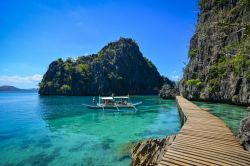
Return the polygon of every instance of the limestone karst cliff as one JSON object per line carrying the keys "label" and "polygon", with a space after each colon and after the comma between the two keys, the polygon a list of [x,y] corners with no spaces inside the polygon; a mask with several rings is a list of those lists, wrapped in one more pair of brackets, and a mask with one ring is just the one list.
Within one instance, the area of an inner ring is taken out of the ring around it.
{"label": "limestone karst cliff", "polygon": [[78,57],[76,61],[69,58],[65,61],[61,59],[52,62],[39,85],[39,94],[46,95],[111,95],[112,93],[119,94],[157,94],[163,83],[173,83],[169,80],[161,76],[152,62],[142,55],[137,44],[134,40],[127,38],[120,38],[118,41],[112,42],[107,45],[96,54]]}
{"label": "limestone karst cliff", "polygon": [[181,94],[185,97],[192,100],[202,100],[220,102],[225,102],[246,105],[250,103],[250,0],[200,0],[199,2],[200,12],[198,17],[198,21],[196,26],[196,30],[190,42],[189,61],[185,69],[184,74],[179,86]]}

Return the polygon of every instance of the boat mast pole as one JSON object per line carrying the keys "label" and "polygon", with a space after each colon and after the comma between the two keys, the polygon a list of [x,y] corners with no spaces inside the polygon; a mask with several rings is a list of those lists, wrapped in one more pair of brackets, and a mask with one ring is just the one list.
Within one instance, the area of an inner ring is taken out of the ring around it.
{"label": "boat mast pole", "polygon": [[136,112],[137,110],[137,109],[133,104],[132,106],[135,110]]}
{"label": "boat mast pole", "polygon": [[116,103],[115,104],[115,105],[118,111],[120,111]]}

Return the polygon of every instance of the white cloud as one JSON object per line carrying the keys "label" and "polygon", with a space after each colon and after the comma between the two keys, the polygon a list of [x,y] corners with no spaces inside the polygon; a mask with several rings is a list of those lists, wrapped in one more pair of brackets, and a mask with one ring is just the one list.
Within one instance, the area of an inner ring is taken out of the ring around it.
{"label": "white cloud", "polygon": [[22,88],[32,88],[37,87],[37,85],[41,80],[43,76],[39,74],[33,74],[35,75],[27,76],[0,76],[0,85],[10,85]]}
{"label": "white cloud", "polygon": [[172,80],[177,81],[179,81],[180,77],[178,75],[174,75],[173,77],[172,75]]}

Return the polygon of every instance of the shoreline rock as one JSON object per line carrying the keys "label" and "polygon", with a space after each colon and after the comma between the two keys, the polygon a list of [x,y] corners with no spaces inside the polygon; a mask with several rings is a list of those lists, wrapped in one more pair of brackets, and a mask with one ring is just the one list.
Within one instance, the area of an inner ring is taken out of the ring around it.
{"label": "shoreline rock", "polygon": [[147,139],[140,142],[135,145],[131,153],[132,163],[131,161],[130,166],[140,166],[157,165],[160,161],[164,154],[164,153],[170,146],[174,140],[176,136],[177,135],[170,135],[172,136],[168,136],[162,139]]}
{"label": "shoreline rock", "polygon": [[161,89],[159,93],[159,96],[164,99],[175,99],[175,98],[179,93],[179,92],[178,88],[174,85],[172,86],[168,84],[164,84]]}
{"label": "shoreline rock", "polygon": [[248,116],[245,118],[241,120],[241,122],[239,130],[238,138],[240,143],[244,148],[246,150],[250,153],[250,107],[247,108],[248,112]]}

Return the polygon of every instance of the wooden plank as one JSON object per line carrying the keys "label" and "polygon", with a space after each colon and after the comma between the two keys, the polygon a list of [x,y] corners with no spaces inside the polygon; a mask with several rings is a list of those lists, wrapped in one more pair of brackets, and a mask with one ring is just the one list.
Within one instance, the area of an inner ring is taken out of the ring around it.
{"label": "wooden plank", "polygon": [[196,149],[205,150],[212,152],[216,154],[219,153],[225,155],[236,155],[243,158],[241,159],[244,160],[245,160],[250,162],[249,154],[247,153],[240,153],[236,151],[229,151],[221,149],[215,148],[211,148],[207,146],[204,147],[202,146],[186,145],[188,144],[183,145],[179,145],[181,146],[174,144],[172,144],[170,148],[170,149],[173,148],[179,147],[182,148],[191,148],[195,151]]}
{"label": "wooden plank", "polygon": [[[226,160],[236,164],[240,164],[243,163],[247,164],[249,161],[242,160],[238,155],[226,155],[218,153],[216,153],[216,156],[214,152],[207,151],[206,149],[195,149],[198,154],[212,157],[219,159]],[[172,148],[172,150],[180,151],[184,151],[188,153],[188,152],[191,153],[193,152],[193,148],[185,147],[185,149],[184,150],[180,148],[176,147],[178,148],[174,147],[176,148]]]}
{"label": "wooden plank", "polygon": [[221,127],[222,128],[214,127],[208,127],[205,128],[204,126],[200,125],[199,126],[195,126],[187,125],[188,126],[184,126],[182,129],[182,130],[185,129],[199,130],[202,131],[204,130],[204,127],[206,130],[206,131],[217,132],[224,132],[231,135],[232,134],[231,131],[230,131],[226,129]]}
{"label": "wooden plank", "polygon": [[167,162],[167,161],[162,160],[160,164],[158,165],[161,166],[179,166],[179,165]]}
{"label": "wooden plank", "polygon": [[225,166],[232,165],[234,164],[235,165],[234,163],[227,161],[223,159],[220,159],[220,161],[216,160],[216,158],[212,157],[214,158],[212,158],[208,156],[200,155],[200,154],[196,152],[197,153],[188,153],[187,151],[183,152],[175,150],[169,150],[170,153],[173,154],[184,156],[190,159],[191,158],[197,160],[202,161],[213,164],[217,165],[221,165]]}
{"label": "wooden plank", "polygon": [[230,165],[240,165],[245,166],[250,165],[250,154],[246,151],[243,148],[238,142],[234,136],[231,131],[222,120],[215,116],[200,108],[196,105],[182,97],[178,96],[177,95],[176,100],[181,112],[186,116],[186,122],[170,147],[165,153],[159,165],[176,165],[180,166],[187,165],[219,165],[223,166]]}
{"label": "wooden plank", "polygon": [[212,131],[206,130],[206,131],[199,129],[186,128],[182,129],[183,132],[187,131],[185,132],[195,132],[209,134],[214,134],[222,136],[228,136],[226,135],[231,136],[232,136],[231,133],[225,132],[222,133],[222,131],[219,132],[214,130]]}
{"label": "wooden plank", "polygon": [[183,158],[180,156],[173,156],[172,154],[168,154],[168,155],[166,158],[164,155],[163,160],[163,161],[174,164],[177,164],[179,166],[188,166],[192,165],[194,166],[205,165],[209,165],[201,162],[197,162],[191,161],[185,158]]}
{"label": "wooden plank", "polygon": [[173,158],[169,157],[167,158],[163,158],[161,162],[159,163],[162,164],[169,165],[173,166],[171,165],[176,166],[188,166],[193,165],[194,166],[196,165],[189,163],[184,162],[186,161],[178,161],[180,160]]}
{"label": "wooden plank", "polygon": [[200,160],[196,158],[189,157],[182,155],[170,152],[171,153],[167,153],[166,152],[165,157],[169,157],[169,156],[174,158],[178,158],[182,160],[180,161],[184,161],[190,163],[188,164],[193,164],[206,165],[210,165],[213,163],[209,163],[203,160]]}
{"label": "wooden plank", "polygon": [[208,135],[196,133],[193,133],[189,132],[191,133],[183,132],[181,131],[180,133],[184,135],[190,135],[194,136],[201,137],[209,139],[216,139],[225,140],[232,141],[235,139],[228,137],[220,136],[212,135]]}
{"label": "wooden plank", "polygon": [[189,140],[183,139],[177,142],[179,143],[176,144],[186,144],[199,145],[201,144],[205,146],[218,147],[224,147],[230,149],[234,149],[238,150],[240,146],[232,146],[232,144],[223,144],[215,142],[197,141],[195,141],[188,139]]}
{"label": "wooden plank", "polygon": [[221,152],[233,154],[244,155],[245,153],[241,151],[237,151],[234,149],[227,148],[215,146],[211,146],[198,144],[186,143],[173,143],[171,147],[169,148],[174,147],[194,147],[193,149],[197,148],[211,150]]}
{"label": "wooden plank", "polygon": [[227,141],[223,141],[215,140],[216,141],[209,139],[194,139],[194,137],[186,137],[182,135],[182,137],[178,138],[178,142],[190,142],[194,143],[211,145],[213,144],[214,145],[219,145],[231,147],[242,148],[243,150],[243,148],[239,143],[232,141],[234,142],[230,141],[232,142]]}

